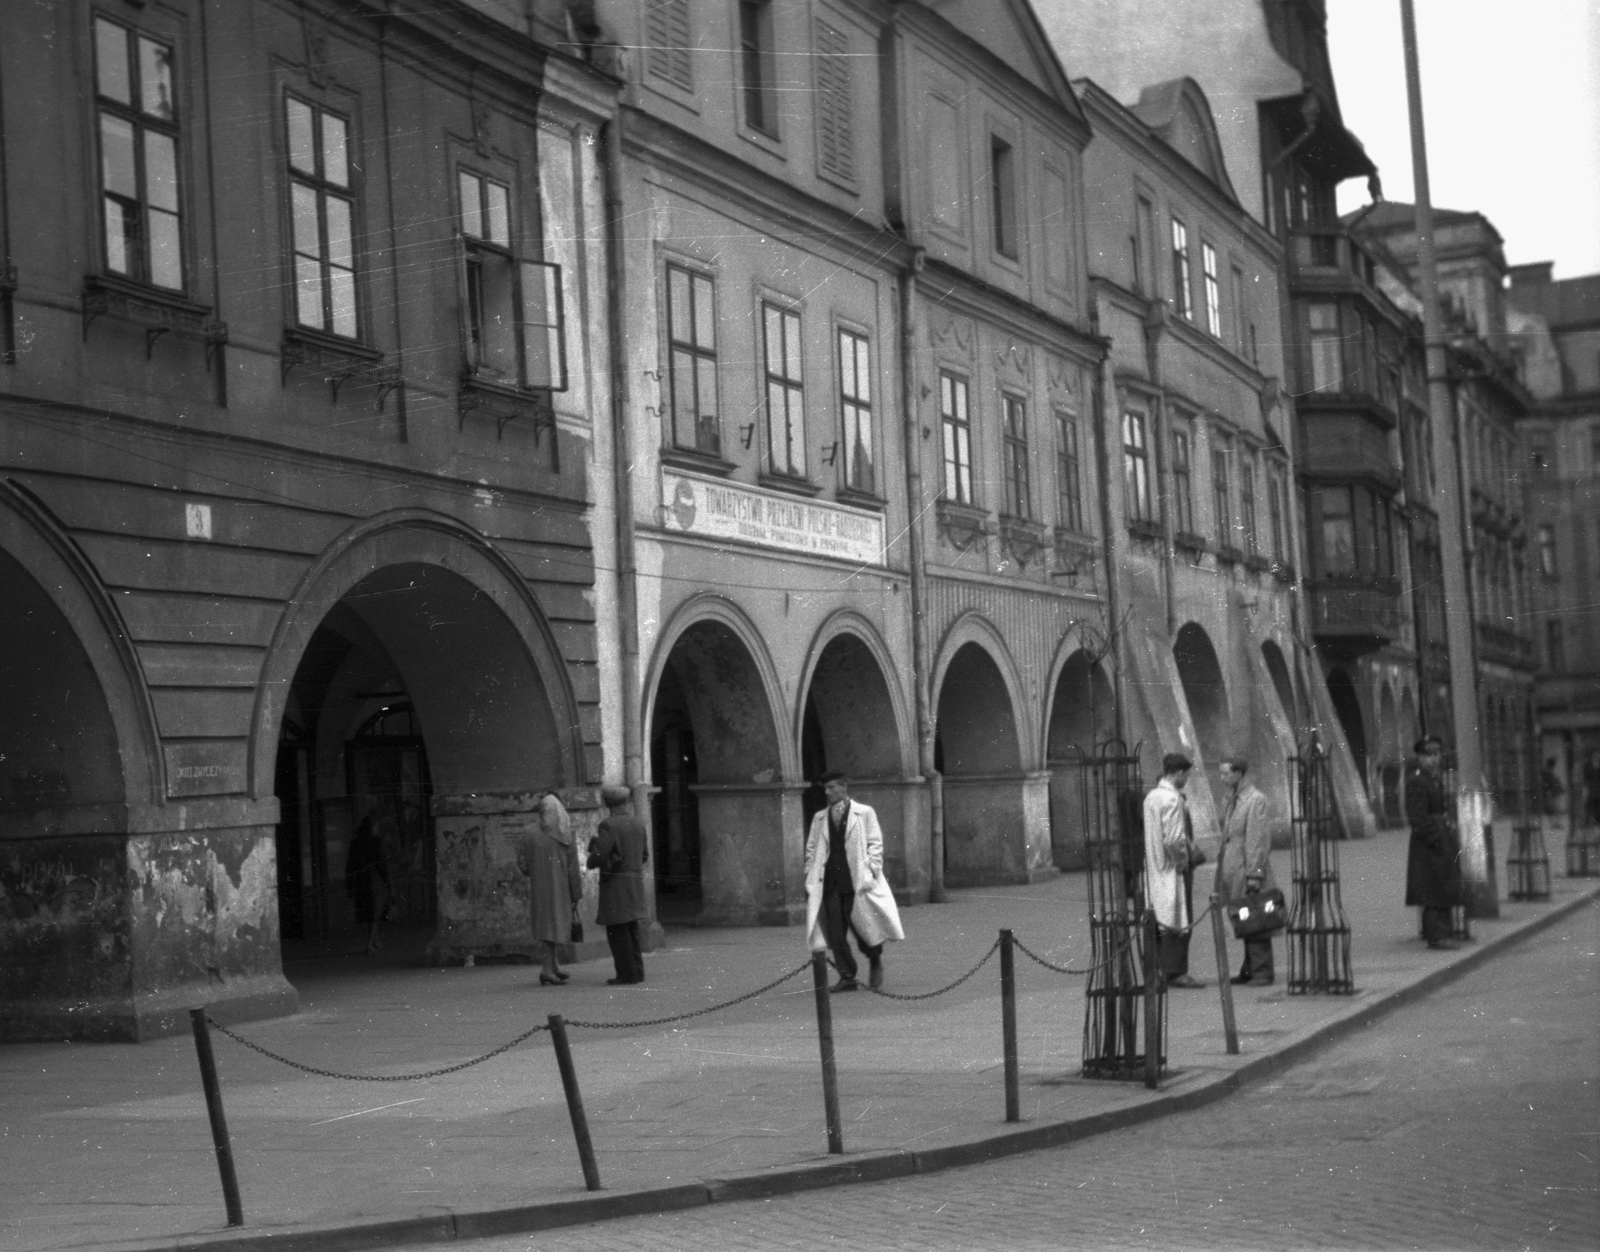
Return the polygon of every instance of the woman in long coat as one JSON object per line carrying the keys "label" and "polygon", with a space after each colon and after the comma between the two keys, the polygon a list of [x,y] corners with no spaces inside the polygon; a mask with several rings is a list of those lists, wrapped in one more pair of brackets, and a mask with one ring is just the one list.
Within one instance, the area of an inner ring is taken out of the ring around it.
{"label": "woman in long coat", "polygon": [[557,966],[557,945],[570,942],[575,906],[582,896],[582,879],[574,846],[570,817],[555,793],[548,793],[540,800],[540,827],[529,837],[527,859],[530,884],[530,903],[533,936],[542,953],[541,985],[565,983],[568,976]]}

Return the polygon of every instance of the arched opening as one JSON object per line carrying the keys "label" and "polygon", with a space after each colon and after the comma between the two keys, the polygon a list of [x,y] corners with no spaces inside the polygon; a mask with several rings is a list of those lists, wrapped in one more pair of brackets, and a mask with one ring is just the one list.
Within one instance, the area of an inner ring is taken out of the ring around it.
{"label": "arched opening", "polygon": [[1363,715],[1354,683],[1348,674],[1340,668],[1328,673],[1327,685],[1333,706],[1353,758],[1364,785],[1368,784],[1368,749]]}
{"label": "arched opening", "polygon": [[657,788],[652,807],[658,916],[664,921],[730,924],[787,920],[786,880],[783,868],[783,790],[781,756],[776,723],[760,669],[748,646],[728,623],[718,620],[701,620],[688,627],[675,640],[661,670],[653,702],[650,732],[652,775]]}
{"label": "arched opening", "polygon": [[1026,817],[1021,804],[1021,751],[1011,696],[998,665],[980,644],[968,642],[959,647],[946,667],[938,696],[934,765],[944,777],[944,873],[949,886],[962,886],[1026,880],[1029,867]]}
{"label": "arched opening", "polygon": [[1401,795],[1402,756],[1400,745],[1399,717],[1392,689],[1388,683],[1384,683],[1380,691],[1378,715],[1378,771],[1379,809],[1382,821],[1388,825],[1399,825],[1403,819]]}
{"label": "arched opening", "polygon": [[1298,737],[1301,721],[1293,683],[1288,665],[1281,650],[1275,642],[1269,639],[1264,641],[1261,646],[1264,661],[1286,719]]}
{"label": "arched opening", "polygon": [[494,599],[462,575],[428,563],[410,562],[384,567],[362,578],[333,604],[309,636],[283,701],[274,776],[280,807],[278,836],[280,920],[287,964],[349,945],[366,930],[345,880],[350,842],[368,820],[383,848],[389,883],[385,959],[392,962],[527,950],[526,893],[503,885],[523,882],[516,866],[528,795],[566,783],[558,723],[543,679],[519,630]]}
{"label": "arched opening", "polygon": [[1233,752],[1231,721],[1227,693],[1220,663],[1209,638],[1201,627],[1191,622],[1180,629],[1174,647],[1174,656],[1196,735],[1196,745],[1209,764]]}
{"label": "arched opening", "polygon": [[1092,663],[1088,654],[1080,649],[1071,655],[1062,668],[1056,684],[1047,736],[1047,761],[1051,776],[1050,789],[1051,850],[1053,863],[1061,869],[1079,869],[1087,863],[1087,835],[1083,828],[1082,761],[1095,753],[1097,744],[1114,733],[1115,713],[1111,683],[1102,667]]}

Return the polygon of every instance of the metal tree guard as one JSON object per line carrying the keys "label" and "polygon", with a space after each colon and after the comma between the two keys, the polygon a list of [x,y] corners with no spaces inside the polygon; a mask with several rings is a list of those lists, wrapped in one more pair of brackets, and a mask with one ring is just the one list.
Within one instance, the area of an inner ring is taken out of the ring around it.
{"label": "metal tree guard", "polygon": [[1588,819],[1595,806],[1595,798],[1590,794],[1597,781],[1586,765],[1581,774],[1583,781],[1583,801],[1581,807],[1578,802],[1577,776],[1569,787],[1568,830],[1566,842],[1566,876],[1571,877],[1586,877],[1600,875],[1600,827],[1591,824]]}
{"label": "metal tree guard", "polygon": [[1520,815],[1513,826],[1512,843],[1507,859],[1508,897],[1512,900],[1544,900],[1550,897],[1550,869],[1543,831],[1546,800],[1543,773],[1539,768],[1536,753],[1523,752],[1520,757],[1522,776]]}
{"label": "metal tree guard", "polygon": [[1293,898],[1287,932],[1289,967],[1287,987],[1289,994],[1350,994],[1355,991],[1351,961],[1351,932],[1342,910],[1337,843],[1337,823],[1327,754],[1314,732],[1305,747],[1290,760],[1293,846],[1292,881]]}
{"label": "metal tree guard", "polygon": [[1086,1077],[1138,1080],[1146,1077],[1144,1041],[1154,1036],[1158,1042],[1158,1069],[1164,1069],[1166,1060],[1166,980],[1156,978],[1154,1031],[1145,1030],[1145,974],[1153,968],[1155,953],[1147,950],[1145,929],[1143,789],[1137,748],[1130,754],[1124,741],[1113,739],[1101,743],[1093,757],[1079,751],[1082,811],[1089,858],[1088,884],[1093,963],[1087,981],[1082,1074]]}
{"label": "metal tree guard", "polygon": [[[1446,758],[1446,763],[1442,771],[1443,783],[1448,800],[1446,813],[1452,840],[1456,851],[1456,860],[1453,872],[1453,893],[1455,901],[1450,908],[1450,939],[1459,942],[1472,942],[1472,937],[1464,887],[1460,870],[1460,858],[1462,846],[1460,830],[1460,811],[1458,803],[1458,776],[1453,753]],[[1490,849],[1489,860],[1493,863],[1492,828],[1486,828],[1485,836]],[[1427,938],[1426,934],[1419,921],[1419,937]]]}

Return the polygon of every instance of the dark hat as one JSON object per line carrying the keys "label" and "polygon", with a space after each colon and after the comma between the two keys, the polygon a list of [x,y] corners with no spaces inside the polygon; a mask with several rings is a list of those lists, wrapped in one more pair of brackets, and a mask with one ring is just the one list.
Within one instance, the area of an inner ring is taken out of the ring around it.
{"label": "dark hat", "polygon": [[614,807],[632,802],[632,793],[630,789],[624,786],[616,785],[609,785],[602,788],[601,795],[602,801],[609,807]]}

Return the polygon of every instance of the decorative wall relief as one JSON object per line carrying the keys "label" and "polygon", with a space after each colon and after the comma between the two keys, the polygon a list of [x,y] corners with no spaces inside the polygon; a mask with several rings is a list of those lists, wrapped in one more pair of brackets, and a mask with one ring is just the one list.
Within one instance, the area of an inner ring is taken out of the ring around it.
{"label": "decorative wall relief", "polygon": [[939,320],[936,315],[929,317],[929,338],[933,347],[949,351],[955,351],[970,358],[973,350],[974,330],[971,320],[951,314]]}
{"label": "decorative wall relief", "polygon": [[995,354],[996,368],[1002,373],[1010,373],[1019,379],[1026,379],[1029,371],[1032,350],[1025,344],[1020,344],[1013,338],[1008,338],[1007,347]]}

